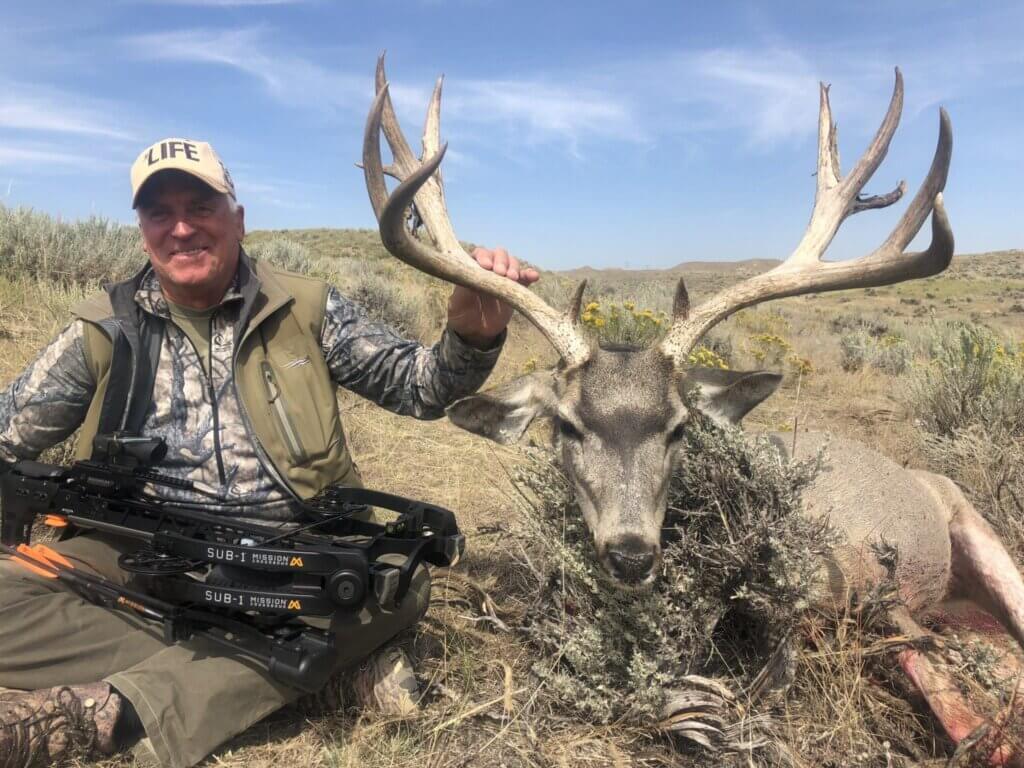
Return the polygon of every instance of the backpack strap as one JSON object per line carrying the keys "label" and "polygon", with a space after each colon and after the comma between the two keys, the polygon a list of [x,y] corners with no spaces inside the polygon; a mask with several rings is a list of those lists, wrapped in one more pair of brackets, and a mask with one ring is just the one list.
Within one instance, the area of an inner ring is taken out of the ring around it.
{"label": "backpack strap", "polygon": [[119,432],[139,436],[151,404],[164,329],[163,321],[144,312],[134,301],[134,295],[143,272],[133,279],[111,286],[107,290],[114,316],[100,321],[99,325],[111,340],[112,349],[108,384],[100,412],[97,435]]}

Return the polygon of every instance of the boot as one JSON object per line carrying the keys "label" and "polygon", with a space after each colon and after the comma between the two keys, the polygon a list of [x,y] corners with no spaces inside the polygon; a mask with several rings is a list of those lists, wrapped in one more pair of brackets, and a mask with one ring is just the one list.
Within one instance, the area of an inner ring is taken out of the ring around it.
{"label": "boot", "polygon": [[74,759],[114,753],[114,727],[122,708],[122,699],[108,684],[100,682],[86,685],[64,686],[25,692],[6,692],[0,695],[0,768],[32,768],[45,765],[56,765]]}
{"label": "boot", "polygon": [[339,711],[349,705],[365,710],[373,710],[387,716],[409,717],[418,708],[419,688],[412,663],[403,649],[396,646],[388,646],[378,650],[359,665],[339,672],[330,678],[321,691],[303,697],[295,703],[296,708],[308,715],[321,715]]}

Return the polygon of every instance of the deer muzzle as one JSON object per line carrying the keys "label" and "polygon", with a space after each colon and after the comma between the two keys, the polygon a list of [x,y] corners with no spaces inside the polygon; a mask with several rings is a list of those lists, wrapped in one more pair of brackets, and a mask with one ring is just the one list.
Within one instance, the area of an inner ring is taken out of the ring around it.
{"label": "deer muzzle", "polygon": [[660,547],[652,544],[637,536],[627,536],[611,542],[606,546],[602,560],[607,571],[617,582],[632,587],[643,586],[653,581],[660,558]]}

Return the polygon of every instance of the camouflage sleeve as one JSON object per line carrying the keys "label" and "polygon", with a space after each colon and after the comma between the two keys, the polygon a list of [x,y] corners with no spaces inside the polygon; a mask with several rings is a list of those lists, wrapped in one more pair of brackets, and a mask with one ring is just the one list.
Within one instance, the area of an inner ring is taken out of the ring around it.
{"label": "camouflage sleeve", "polygon": [[9,387],[0,392],[0,463],[36,458],[41,452],[68,437],[83,421],[95,390],[95,383],[85,355],[82,321],[76,320],[65,328]]}
{"label": "camouflage sleeve", "polygon": [[332,287],[328,293],[321,343],[325,358],[336,383],[392,411],[426,420],[444,416],[444,408],[456,399],[476,391],[487,378],[496,362],[504,340],[503,334],[490,350],[481,351],[470,346],[454,333],[446,330],[436,345],[428,348],[417,342],[401,338],[385,325],[370,321],[356,304],[348,300]]}

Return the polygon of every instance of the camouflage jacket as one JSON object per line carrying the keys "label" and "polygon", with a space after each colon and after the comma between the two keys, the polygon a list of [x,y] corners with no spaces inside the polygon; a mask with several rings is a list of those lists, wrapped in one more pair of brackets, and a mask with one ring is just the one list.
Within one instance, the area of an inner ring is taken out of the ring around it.
{"label": "camouflage jacket", "polygon": [[[269,520],[289,520],[292,496],[274,479],[276,472],[255,444],[239,404],[238,389],[232,379],[236,326],[242,298],[236,284],[226,293],[211,321],[208,376],[189,338],[172,323],[155,272],[144,273],[134,300],[144,311],[165,321],[151,406],[146,415],[143,434],[164,437],[169,451],[158,469],[167,474],[192,481],[216,497],[217,503],[191,492],[154,487],[153,491],[168,499],[204,503],[210,511],[246,510],[243,516]],[[368,320],[360,308],[331,287],[327,289],[319,346],[332,381],[394,412],[424,419],[439,418],[449,403],[476,390],[490,374],[501,347],[481,352],[446,330],[437,344],[429,348],[402,338],[383,325]],[[0,396],[0,462],[35,458],[40,452],[68,437],[82,422],[96,394],[97,384],[85,341],[85,322],[73,320]],[[294,402],[290,408],[308,408],[308,403]]]}

